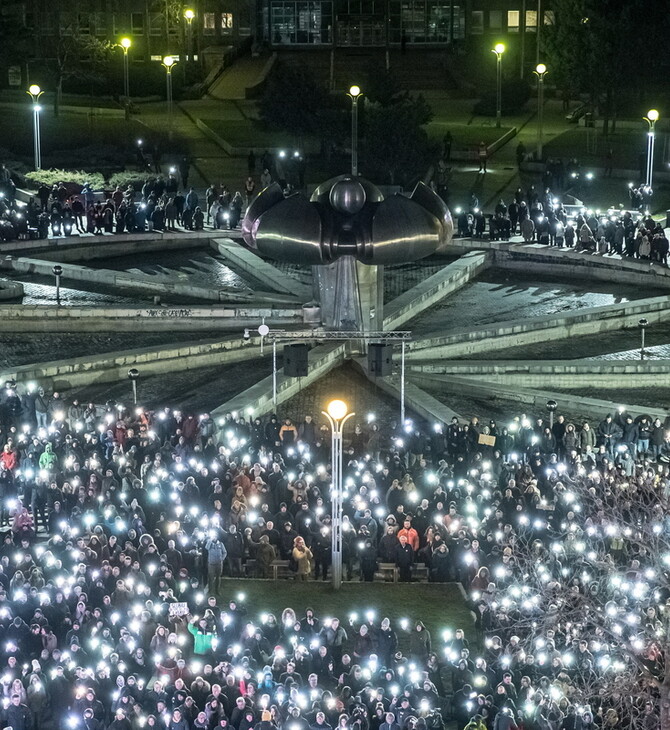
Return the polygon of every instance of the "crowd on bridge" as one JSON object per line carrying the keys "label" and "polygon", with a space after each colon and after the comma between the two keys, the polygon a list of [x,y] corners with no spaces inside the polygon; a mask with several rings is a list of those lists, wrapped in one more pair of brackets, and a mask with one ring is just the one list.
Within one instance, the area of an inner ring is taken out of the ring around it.
{"label": "crowd on bridge", "polygon": [[517,189],[509,204],[500,198],[493,213],[488,215],[482,211],[474,193],[467,209],[459,208],[455,210],[457,236],[507,241],[513,236],[521,236],[524,242],[607,255],[616,255],[651,261],[667,266],[670,246],[662,223],[655,221],[651,215],[632,210],[611,209],[606,211],[594,210],[585,207],[567,206],[547,187],[543,193],[531,185],[528,190]]}
{"label": "crowd on bridge", "polygon": [[[454,420],[448,424],[378,422],[371,414],[345,433],[344,570],[346,580],[380,580],[379,566],[394,562],[402,581],[411,581],[422,564],[430,581],[459,581],[468,592],[478,631],[467,638],[458,626],[438,637],[423,624],[419,605],[411,622],[394,625],[374,612],[360,618],[318,616],[306,605],[271,616],[263,605],[246,606],[223,577],[270,576],[275,561],[286,560],[288,578],[327,579],[330,565],[330,432],[310,415],[298,420],[233,413],[217,418],[166,407],[157,410],[77,402],[35,385],[6,382],[0,404],[0,520],[5,533],[0,552],[0,686],[4,695],[3,722],[15,730],[38,730],[43,727],[124,730],[166,726],[171,730],[332,730],[440,730],[448,720],[467,730],[507,730],[517,725],[540,730],[568,730],[633,726],[650,730],[658,726],[657,703],[640,703],[630,718],[595,692],[588,705],[571,699],[601,666],[597,656],[605,650],[588,631],[567,633],[558,621],[543,653],[522,652],[512,609],[500,603],[502,593],[524,578],[516,552],[521,536],[532,530],[543,545],[566,533],[564,554],[555,555],[554,570],[571,572],[577,556],[587,550],[593,515],[577,510],[568,487],[582,482],[600,490],[625,482],[670,487],[670,435],[667,422],[617,411],[595,424],[519,416],[506,423]],[[619,544],[613,558],[644,571],[645,555],[631,555]],[[482,631],[488,636],[478,652]]]}
{"label": "crowd on bridge", "polygon": [[233,229],[237,227],[254,192],[255,184],[251,177],[245,184],[245,197],[239,191],[233,194],[224,186],[210,185],[203,197],[192,187],[181,190],[177,175],[170,173],[167,177],[159,176],[147,178],[139,189],[132,183],[123,188],[119,186],[107,193],[94,192],[86,183],[79,189],[62,183],[51,186],[41,184],[35,196],[24,205],[17,200],[14,193],[0,195],[0,240],[63,238],[84,234],[97,235],[148,232],[196,231],[204,229],[206,225],[216,229]]}

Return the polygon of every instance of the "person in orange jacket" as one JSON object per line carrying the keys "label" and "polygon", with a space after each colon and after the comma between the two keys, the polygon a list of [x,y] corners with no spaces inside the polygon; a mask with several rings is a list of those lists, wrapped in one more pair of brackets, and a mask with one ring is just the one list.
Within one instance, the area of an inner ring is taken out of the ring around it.
{"label": "person in orange jacket", "polygon": [[397,534],[398,539],[402,536],[406,537],[408,542],[413,549],[415,553],[418,552],[420,541],[418,533],[415,529],[411,527],[411,521],[407,518],[404,522],[403,527]]}

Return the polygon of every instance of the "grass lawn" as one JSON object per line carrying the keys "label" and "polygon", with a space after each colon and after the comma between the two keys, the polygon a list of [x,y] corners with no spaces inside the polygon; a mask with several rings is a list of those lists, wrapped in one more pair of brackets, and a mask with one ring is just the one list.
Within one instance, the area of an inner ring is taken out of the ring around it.
{"label": "grass lawn", "polygon": [[479,147],[481,140],[490,145],[509,131],[510,127],[495,128],[495,119],[489,124],[461,124],[441,120],[430,122],[427,128],[429,136],[436,141],[441,143],[447,132],[451,132],[452,138],[452,151],[467,150],[472,150]]}
{"label": "grass lawn", "polygon": [[299,619],[303,617],[306,607],[312,607],[319,618],[338,617],[345,628],[349,629],[349,616],[355,611],[361,618],[367,610],[374,610],[378,619],[389,616],[398,635],[401,651],[409,649],[409,633],[401,629],[399,623],[400,619],[408,619],[411,628],[412,621],[421,619],[431,632],[434,643],[440,642],[443,629],[463,628],[468,639],[473,642],[475,638],[472,616],[456,584],[413,583],[409,584],[344,582],[339,592],[334,591],[329,582],[311,581],[304,583],[288,580],[245,580],[225,579],[221,598],[227,601],[241,593],[246,594],[246,604],[250,619],[258,620],[260,613],[274,613],[279,620],[284,607],[292,607]]}
{"label": "grass lawn", "polygon": [[[48,157],[50,152],[58,150],[75,150],[82,147],[104,143],[132,150],[136,139],[147,135],[147,128],[135,120],[127,122],[121,118],[109,118],[101,116],[90,117],[86,114],[74,114],[61,112],[60,117],[54,117],[52,109],[45,106],[40,117],[41,144],[43,157]],[[0,107],[0,112],[3,118],[3,138],[11,141],[11,152],[21,156],[32,156],[33,148],[32,111],[30,105],[26,104],[25,109],[18,110],[14,107]]]}
{"label": "grass lawn", "polygon": [[211,129],[230,144],[237,147],[264,147],[273,148],[282,147],[303,149],[307,146],[318,148],[318,141],[310,139],[299,140],[295,135],[291,135],[283,131],[267,129],[258,122],[251,120],[243,120],[235,121],[231,120],[203,119],[202,121]]}
{"label": "grass lawn", "polygon": [[[647,140],[646,131],[641,126],[639,130],[622,129],[606,137],[597,129],[588,129],[580,127],[570,129],[552,138],[548,139],[545,144],[545,154],[550,157],[560,157],[565,160],[576,156],[583,165],[604,166],[606,152],[611,146],[613,153],[613,163],[615,168],[638,170],[640,162],[640,155],[646,158],[646,148]],[[656,154],[657,165],[661,164],[661,154]]]}

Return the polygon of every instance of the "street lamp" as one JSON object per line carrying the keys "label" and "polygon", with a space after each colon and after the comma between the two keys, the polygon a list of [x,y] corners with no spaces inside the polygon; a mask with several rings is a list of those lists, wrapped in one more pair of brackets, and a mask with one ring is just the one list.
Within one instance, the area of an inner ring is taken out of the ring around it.
{"label": "street lamp", "polygon": [[642,318],[638,321],[638,325],[640,329],[641,334],[641,338],[640,359],[643,360],[645,351],[645,329],[649,326],[649,322],[647,318]]}
{"label": "street lamp", "polygon": [[62,266],[58,265],[54,265],[52,268],[52,272],[55,276],[56,296],[56,301],[57,305],[60,305],[60,279],[62,275],[63,271]]}
{"label": "street lamp", "polygon": [[328,403],[327,410],[322,412],[328,419],[331,426],[332,438],[332,476],[331,507],[332,521],[331,525],[332,579],[333,587],[336,591],[341,587],[342,577],[342,520],[343,504],[342,455],[342,434],[344,423],[356,414],[348,412],[348,406],[343,400],[335,399]]}
{"label": "street lamp", "polygon": [[501,66],[502,56],[505,50],[505,45],[499,42],[491,51],[496,54],[497,70],[497,88],[496,111],[496,127],[500,129],[501,123],[501,113],[502,91],[502,83]]}
{"label": "street lamp", "polygon": [[546,65],[540,62],[536,67],[534,73],[538,79],[538,137],[537,160],[541,161],[543,157],[543,115],[544,93],[544,77],[547,71]]}
{"label": "street lamp", "polygon": [[554,414],[557,409],[557,403],[554,399],[549,399],[546,403],[547,410],[549,411],[549,426],[550,430],[553,430]]}
{"label": "street lamp", "polygon": [[126,119],[129,119],[130,113],[130,100],[129,77],[129,59],[128,52],[132,44],[130,37],[123,37],[120,41],[119,45],[123,51],[124,73],[124,86],[125,108],[125,113]]}
{"label": "street lamp", "polygon": [[360,87],[356,85],[352,85],[349,90],[348,96],[352,99],[352,107],[351,134],[352,140],[351,163],[352,176],[358,176],[358,100],[362,93]]}
{"label": "street lamp", "polygon": [[166,71],[167,97],[167,109],[170,135],[172,131],[172,70],[178,61],[172,56],[167,55],[163,59],[162,64]]}
{"label": "street lamp", "polygon": [[137,381],[139,377],[139,370],[136,368],[129,369],[127,374],[129,379],[131,380],[133,393],[133,399],[134,405],[137,405]]}
{"label": "street lamp", "polygon": [[31,96],[33,103],[33,124],[34,146],[34,164],[35,170],[41,170],[41,148],[40,133],[39,112],[41,111],[41,107],[39,103],[39,99],[43,92],[38,85],[34,84],[29,87],[27,93]]}
{"label": "street lamp", "polygon": [[655,125],[659,118],[660,114],[656,109],[650,109],[644,119],[649,125],[647,148],[646,186],[650,192],[652,188],[653,168],[653,162],[655,135]]}
{"label": "street lamp", "polygon": [[195,16],[195,12],[191,8],[184,10],[184,17],[187,22],[187,51],[186,58],[187,62],[191,60],[192,56],[192,22]]}

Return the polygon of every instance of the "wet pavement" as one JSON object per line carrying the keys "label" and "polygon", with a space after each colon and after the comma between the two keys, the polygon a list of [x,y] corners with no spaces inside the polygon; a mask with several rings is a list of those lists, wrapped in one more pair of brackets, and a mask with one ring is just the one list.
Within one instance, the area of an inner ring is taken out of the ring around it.
{"label": "wet pavement", "polygon": [[[271,374],[271,356],[241,363],[194,369],[145,377],[138,380],[138,400],[141,405],[154,409],[167,406],[195,413],[203,413],[213,409],[255,384],[260,380]],[[132,393],[130,384],[127,379],[121,382],[86,386],[66,391],[66,398],[78,397],[81,401],[103,403],[110,400],[128,405],[132,402]]]}
{"label": "wet pavement", "polygon": [[[143,307],[152,302],[152,297],[148,295],[133,297],[115,293],[109,288],[100,287],[91,285],[91,289],[74,289],[62,286],[60,288],[60,305],[65,306],[90,306],[125,305]],[[56,305],[56,288],[53,284],[53,277],[39,277],[31,274],[11,276],[11,280],[23,283],[24,289],[24,295],[20,303],[28,305]]]}
{"label": "wet pavement", "polygon": [[[570,338],[568,348],[565,340],[561,340],[527,345],[479,354],[474,359],[483,360],[547,360],[586,359],[631,360],[639,359],[641,339],[639,328],[630,328],[610,332],[598,333]],[[651,326],[646,331],[645,351],[651,359],[659,359],[670,358],[670,322]],[[461,359],[473,359],[469,356]]]}
{"label": "wet pavement", "polygon": [[[489,420],[494,420],[498,425],[510,422],[514,416],[524,413],[535,416],[536,410],[528,406],[491,395],[477,395],[476,386],[469,393],[462,389],[457,392],[446,391],[437,383],[427,385],[423,383],[422,389],[466,419],[477,416],[482,423],[487,424]],[[566,416],[568,420],[579,422],[592,419],[587,413],[562,407],[559,399],[559,412]],[[629,397],[626,402],[639,402]],[[536,415],[541,416],[547,415],[538,411]],[[579,395],[587,395],[581,391]]]}
{"label": "wet pavement", "polygon": [[55,336],[44,333],[0,333],[0,367],[9,368],[31,364],[119,351],[182,343],[194,343],[217,338],[217,332],[172,333],[166,332],[145,332],[141,333],[59,333]]}
{"label": "wet pavement", "polygon": [[428,257],[418,262],[403,264],[387,265],[384,269],[384,302],[388,303],[404,292],[410,289],[441,270],[446,266],[456,261],[458,257],[441,257]]}
{"label": "wet pavement", "polygon": [[137,254],[93,260],[87,264],[93,268],[126,271],[130,273],[169,276],[173,278],[205,287],[247,289],[255,286],[255,282],[248,282],[225,264],[222,258],[206,249],[188,249],[183,251],[166,251],[158,253]]}
{"label": "wet pavement", "polygon": [[670,412],[670,389],[662,376],[659,376],[659,387],[637,388],[633,387],[629,388],[582,388],[574,390],[562,388],[553,388],[552,390],[557,393],[556,399],[560,406],[560,393],[565,392],[589,398],[600,399],[615,403],[632,404],[656,410],[661,409]]}
{"label": "wet pavement", "polygon": [[[573,312],[580,309],[608,305],[647,297],[660,296],[666,292],[617,283],[592,282],[577,280],[569,282],[555,277],[490,269],[481,274],[476,280],[411,322],[410,327],[417,337],[433,336],[470,329],[504,321],[545,316],[560,313]],[[573,352],[570,357],[584,356]]]}
{"label": "wet pavement", "polygon": [[[392,422],[400,420],[399,402],[381,391],[354,367],[349,362],[331,371],[328,375],[301,391],[281,407],[281,413],[295,420],[301,420],[305,414],[312,414],[318,423],[325,419],[321,414],[329,401],[335,398],[342,398],[348,405],[350,410],[356,414],[351,420],[352,424],[368,422],[368,414],[374,414],[377,422],[388,428]],[[415,414],[408,410],[406,418],[416,418]]]}

